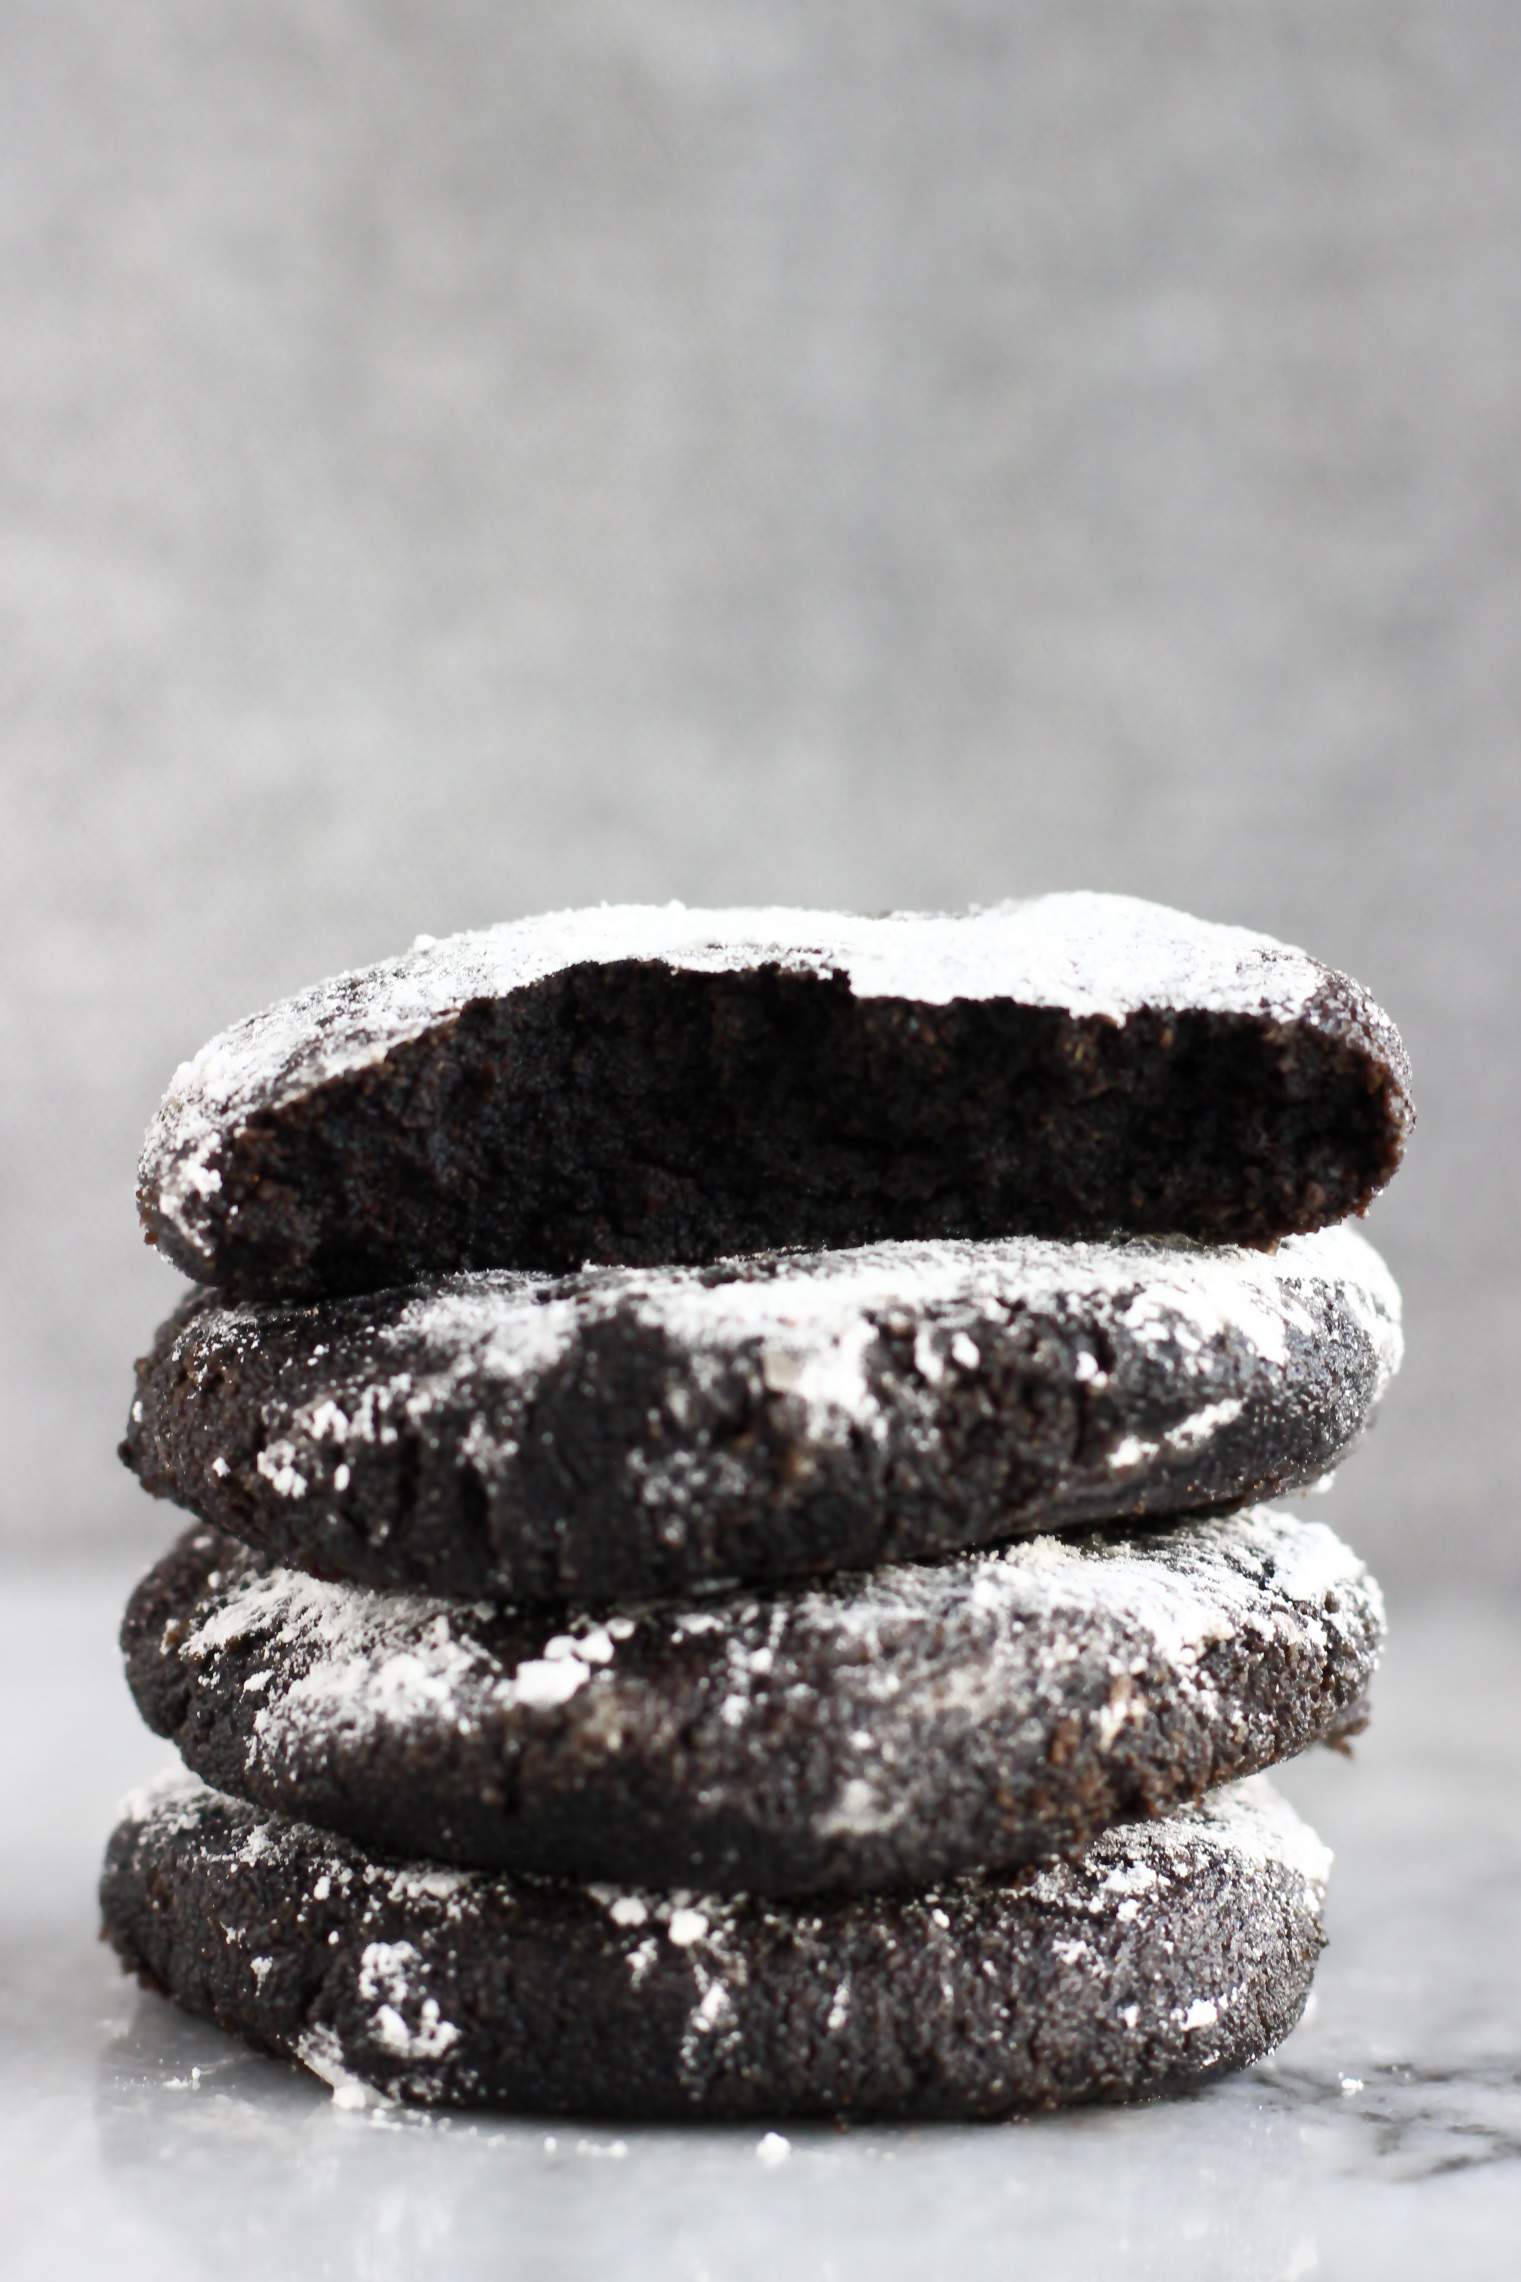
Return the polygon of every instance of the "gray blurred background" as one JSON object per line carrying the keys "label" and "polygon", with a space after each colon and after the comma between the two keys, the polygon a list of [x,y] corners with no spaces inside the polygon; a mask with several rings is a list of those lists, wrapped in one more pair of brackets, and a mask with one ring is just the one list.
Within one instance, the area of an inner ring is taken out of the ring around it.
{"label": "gray blurred background", "polygon": [[1521,1283],[1514,980],[1521,757],[1521,7],[1503,0],[566,0],[527,10],[488,0],[6,0],[0,24],[0,896],[5,934],[0,1410],[5,1540],[25,1556],[133,1562],[171,1529],[113,1462],[132,1360],[177,1287],[137,1240],[131,1190],[139,1134],[175,1061],[228,1020],[314,976],[461,925],[601,897],[950,905],[1061,884],[1122,888],[1270,929],[1361,975],[1404,1025],[1423,1114],[1408,1168],[1374,1217],[1410,1307],[1408,1375],[1333,1508],[1400,1594],[1521,1589],[1509,1438]]}

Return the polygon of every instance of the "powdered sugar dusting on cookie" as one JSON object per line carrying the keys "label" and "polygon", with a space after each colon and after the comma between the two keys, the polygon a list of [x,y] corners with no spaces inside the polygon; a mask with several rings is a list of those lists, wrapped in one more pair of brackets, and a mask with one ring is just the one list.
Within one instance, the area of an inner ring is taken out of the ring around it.
{"label": "powdered sugar dusting on cookie", "polygon": [[647,960],[698,973],[739,973],[772,963],[791,973],[840,978],[860,998],[894,997],[925,1004],[997,999],[1120,1021],[1142,1007],[1234,1012],[1285,1022],[1302,1015],[1328,978],[1321,963],[1271,938],[1128,897],[1073,892],[1011,902],[961,915],[898,913],[877,918],[782,908],[702,910],[674,904],[560,911],[420,944],[402,956],[321,982],[219,1034],[177,1071],[148,1135],[141,1170],[142,1189],[191,1253],[211,1261],[204,1212],[222,1184],[217,1160],[224,1142],[256,1111],[280,1107],[341,1075],[373,1064],[477,999],[497,999],[571,968]]}
{"label": "powdered sugar dusting on cookie", "polygon": [[[535,1447],[537,1404],[553,1373],[577,1370],[604,1333],[639,1345],[646,1421],[617,1455],[624,1499],[679,1528],[686,1513],[741,1508],[756,1495],[732,1419],[765,1413],[804,1467],[812,1454],[859,1440],[932,1458],[962,1410],[962,1390],[1010,1357],[1030,1372],[1029,1327],[1048,1330],[1039,1368],[1083,1405],[1084,1443],[1072,1471],[1121,1482],[1128,1503],[1137,1478],[1171,1466],[1206,1467],[1260,1415],[1298,1401],[1300,1422],[1320,1412],[1310,1472],[1323,1472],[1359,1428],[1401,1358],[1400,1296],[1382,1260],[1362,1235],[1345,1227],[1285,1240],[1274,1254],[1162,1238],[1070,1243],[1037,1238],[887,1243],[830,1252],[764,1255],[702,1269],[595,1269],[564,1279],[509,1271],[457,1275],[355,1306],[198,1306],[172,1344],[170,1387],[221,1381],[223,1357],[313,1346],[297,1394],[267,1397],[258,1420],[264,1439],[242,1465],[279,1498],[321,1507],[343,1498],[362,1449],[458,1437],[458,1458],[510,1513],[525,1450]],[[1101,1431],[1092,1397],[1102,1383],[1113,1418],[1129,1407],[1157,1418],[1156,1428]]]}
{"label": "powdered sugar dusting on cookie", "polygon": [[[976,2096],[975,2114],[1050,2096],[1061,2081],[1020,2075],[1036,2044],[1071,2036],[1066,2062],[1119,2088],[1156,2089],[1181,2067],[1203,2071],[1254,2057],[1297,2016],[1316,1951],[1329,1853],[1265,1782],[1237,1784],[1159,1822],[1112,1826],[1075,1860],[1046,1863],[1006,1879],[972,1874],[912,1894],[862,1895],[822,1904],[469,1875],[437,1894],[427,1865],[386,1865],[304,1823],[263,1816],[206,1788],[132,1809],[115,1836],[105,1890],[113,1937],[130,1957],[139,1928],[162,1912],[175,1931],[174,1958],[201,1954],[207,1912],[234,1913],[239,1939],[269,1970],[226,1979],[228,2016],[305,2063],[346,2107],[388,2100],[456,2104],[554,2078],[557,2054],[577,2033],[573,1991],[594,1986],[610,2032],[584,2046],[593,2055],[635,2046],[630,2069],[593,2070],[607,2097],[618,2084],[663,2085],[686,2113],[733,2112],[734,2092],[757,2069],[757,2113],[850,2106],[849,2086],[900,2078],[902,2052],[917,2050],[924,2002],[935,1990],[963,2031],[932,2063]],[[524,2029],[537,2017],[554,2021],[555,2052],[524,2050]],[[318,1982],[302,1978],[304,1945],[320,1936],[330,1963]],[[791,2038],[777,2036],[780,2016],[796,2035],[799,2077],[770,2075]],[[577,2107],[599,2100],[589,2076],[577,2080]],[[150,1950],[172,1990],[176,1965]],[[278,1993],[307,1986],[298,2012]]]}
{"label": "powdered sugar dusting on cookie", "polygon": [[[942,1854],[945,1798],[990,1753],[1012,1816],[1028,1783],[1044,1818],[1023,1835],[1027,1851],[1049,1851],[1101,1818],[1106,1785],[1132,1798],[1139,1766],[1160,1803],[1179,1765],[1185,1790],[1301,1747],[1363,1693],[1382,1632],[1382,1603],[1364,1567],[1324,1526],[1265,1509],[1129,1536],[1038,1537],[932,1564],[899,1564],[801,1589],[629,1610],[613,1632],[592,1613],[483,1612],[468,1604],[324,1584],[229,1551],[199,1601],[177,1614],[160,1652],[219,1704],[250,1662],[269,1678],[241,1717],[243,1782],[255,1796],[308,1807],[359,1798],[378,1764],[404,1764],[429,1801],[409,1844],[444,1853],[451,1798],[470,1799],[478,1782],[504,1787],[530,1847],[537,1793],[577,1796],[595,1842],[599,1799],[624,1816],[631,1784],[658,1835],[670,1820],[752,1830],[767,1859],[807,1861],[917,1877],[927,1862],[989,1857]],[[1253,1687],[1259,1661],[1268,1672],[1314,1672],[1316,1696],[1300,1709],[1298,1681]],[[692,1916],[673,1922],[676,1945],[703,1938]],[[1017,1854],[1018,1825],[1006,1823],[995,1844]]]}
{"label": "powdered sugar dusting on cookie", "polygon": [[432,2061],[444,2056],[460,2039],[457,2025],[443,2018],[438,2001],[418,1984],[423,1960],[415,1943],[408,1941],[373,1941],[366,1945],[359,1959],[358,1988],[361,1999],[370,2006],[375,2039],[388,2053],[413,2061]]}
{"label": "powdered sugar dusting on cookie", "polygon": [[592,1625],[593,1651],[583,1662],[573,1634],[562,1633],[507,1668],[469,1633],[470,1609],[446,1600],[405,1593],[381,1593],[312,1578],[292,1569],[250,1573],[185,1635],[180,1653],[204,1669],[228,1649],[257,1639],[279,1664],[268,1676],[249,1749],[252,1758],[262,1747],[277,1751],[300,1732],[316,1740],[326,1733],[364,1731],[382,1722],[401,1727],[430,1715],[444,1723],[461,1716],[472,1688],[486,1688],[499,1712],[510,1706],[530,1715],[559,1709],[592,1676],[605,1636]]}

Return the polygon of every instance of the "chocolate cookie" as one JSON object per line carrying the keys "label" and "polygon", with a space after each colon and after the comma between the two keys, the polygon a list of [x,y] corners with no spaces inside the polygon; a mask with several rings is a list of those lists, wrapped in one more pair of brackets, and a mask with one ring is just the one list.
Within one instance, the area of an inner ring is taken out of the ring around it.
{"label": "chocolate cookie", "polygon": [[1359,1726],[1383,1633],[1380,1594],[1362,1564],[1322,1525],[1260,1510],[1129,1538],[1097,1532],[833,1579],[821,1586],[600,1614],[528,1614],[318,1582],[205,1530],[188,1533],[136,1590],[122,1630],[130,1684],[145,1719],[218,1787],[393,1853],[517,1871],[780,1894],[916,1886],[943,1876],[1078,1850],[1110,1822],[1157,1813]]}
{"label": "chocolate cookie", "polygon": [[253,1296],[367,1290],[453,1269],[691,1262],[786,1245],[842,1246],[886,1238],[1163,1231],[1258,1245],[1359,1212],[1396,1169],[1411,1118],[1406,1059],[1394,1028],[1359,985],[1272,939],[1119,896],[1053,895],[958,917],[636,907],[553,914],[416,946],[404,956],[323,983],[226,1031],[179,1070],[147,1140],[138,1193],[148,1236],[191,1276]]}
{"label": "chocolate cookie", "polygon": [[1261,2058],[1299,2019],[1319,1948],[1328,1852],[1266,1784],[1249,1784],[1161,1822],[1111,1829],[1076,1864],[1037,1866],[1008,1881],[969,1878],[920,1895],[802,1904],[618,1891],[380,1861],[300,1823],[263,1815],[177,1776],[129,1803],[108,1848],[101,1893],[107,1933],[126,1965],[188,2009],[310,2068],[348,2105],[368,2099],[642,2118],[840,2115],[977,2118],[1083,2102],[1137,2100],[1185,2088]]}
{"label": "chocolate cookie", "polygon": [[703,1269],[594,1270],[564,1281],[506,1272],[309,1305],[190,1300],[142,1363],[124,1455],[149,1488],[296,1565],[376,1583],[521,1599],[640,1597],[733,1578],[765,1579],[928,1554],[1055,1526],[1225,1506],[1299,1487],[1330,1470],[1362,1428],[1400,1356],[1399,1292],[1367,1241],[1344,1228],[1288,1240],[1272,1255],[1148,1239],[1094,1246],[1034,1238],[878,1246],[844,1253],[768,1255]]}

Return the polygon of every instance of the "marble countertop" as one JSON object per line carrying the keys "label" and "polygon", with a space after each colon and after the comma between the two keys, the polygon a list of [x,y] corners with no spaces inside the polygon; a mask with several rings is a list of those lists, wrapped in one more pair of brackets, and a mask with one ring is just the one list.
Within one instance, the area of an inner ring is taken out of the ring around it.
{"label": "marble countertop", "polygon": [[126,1983],[94,1936],[93,1871],[117,1795],[162,1761],[162,1746],[139,1730],[118,1674],[111,1635],[130,1573],[62,1574],[24,1567],[0,1574],[6,1750],[0,1770],[0,2233],[12,2282],[108,2268],[114,2282],[316,2274],[384,2282],[406,2275],[662,2278],[662,2282],[834,2282],[1015,2276],[1290,2282],[1316,2277],[1512,2282],[1521,2217],[1521,1678],[1514,1610],[1398,1608],[1374,1726],[1351,1764],[1322,1753],[1292,1769],[1284,1785],[1337,1849],[1326,1954],[1309,2017],[1279,2055],[1247,2075],[1183,2103],[973,2128],[794,2128],[762,2157],[758,2129],[635,2129],[339,2112],[309,2078],[251,2055]]}

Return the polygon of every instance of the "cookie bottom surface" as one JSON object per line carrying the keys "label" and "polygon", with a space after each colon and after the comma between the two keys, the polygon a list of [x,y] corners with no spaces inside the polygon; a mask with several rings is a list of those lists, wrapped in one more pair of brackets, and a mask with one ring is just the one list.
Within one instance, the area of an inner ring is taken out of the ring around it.
{"label": "cookie bottom surface", "polygon": [[1087,2102],[1140,2100],[1187,2089],[1263,2057],[1299,2020],[1319,1950],[1328,1852],[1263,1779],[1252,1779],[1162,1821],[1116,1826],[1075,1862],[1038,1865],[1011,1878],[961,1878],[922,1894],[807,1903],[614,1889],[381,1860],[307,1825],[253,1810],[176,1771],[128,1803],[108,1848],[101,1889],[106,1933],[125,1965],[188,2009],[314,2071],[349,2105],[368,2099],[633,2119],[852,2116],[975,2120]]}

